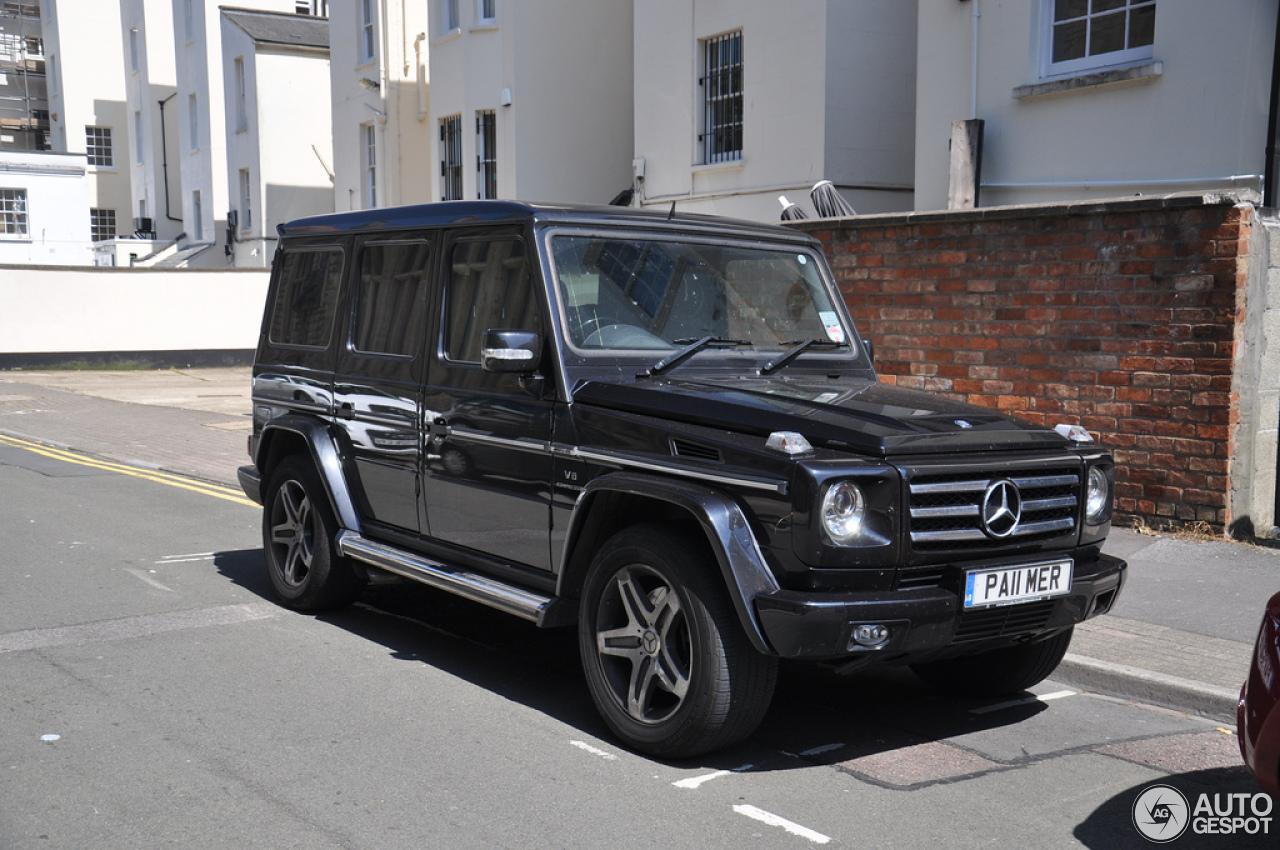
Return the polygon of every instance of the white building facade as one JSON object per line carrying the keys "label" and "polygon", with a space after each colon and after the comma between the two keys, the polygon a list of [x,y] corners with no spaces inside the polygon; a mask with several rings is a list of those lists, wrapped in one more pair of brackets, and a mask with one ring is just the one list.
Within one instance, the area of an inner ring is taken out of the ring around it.
{"label": "white building facade", "polygon": [[[170,163],[178,162],[182,178],[182,215],[186,246],[211,246],[222,241],[226,227],[226,212],[231,209],[231,196],[228,190],[222,36],[219,4],[210,0],[172,0],[174,49],[176,73],[176,109],[179,132],[179,148],[170,158]],[[296,0],[250,0],[239,5],[250,8],[292,13],[296,11]],[[207,249],[191,261],[197,265],[225,264],[224,251]]]}
{"label": "white building facade", "polygon": [[1263,176],[1277,8],[1271,0],[1233,0],[1209,4],[1195,0],[1130,0],[1101,4],[972,0],[966,3],[920,2],[915,176],[917,210],[946,208],[950,171],[948,151],[952,122],[977,119],[984,124],[980,168],[980,206],[1172,193],[1183,190],[1260,189]]}
{"label": "white building facade", "polygon": [[898,211],[912,208],[916,35],[916,4],[897,0],[798,0],[786,3],[748,3],[731,0],[650,0],[635,3],[635,203],[757,220],[776,221],[781,211],[777,197],[784,194],[812,217],[807,194],[819,180],[829,180],[859,212]]}
{"label": "white building facade", "polygon": [[351,0],[330,5],[330,48],[334,207],[339,211],[426,202],[432,199],[431,125],[429,115],[428,9],[426,0],[404,3],[393,0]]}
{"label": "white building facade", "polygon": [[430,55],[430,126],[433,200],[497,198],[555,202],[606,203],[631,185],[633,122],[632,3],[628,0],[544,0],[534,3],[505,0],[430,0],[426,34]]}
{"label": "white building facade", "polygon": [[329,20],[309,16],[251,10],[223,9],[221,18],[225,103],[227,196],[230,201],[223,252],[230,264],[239,267],[269,267],[274,252],[277,225],[303,216],[334,212],[334,187],[327,163],[332,161],[330,93]]}
{"label": "white building facade", "polygon": [[174,241],[183,230],[181,169],[175,156],[179,148],[177,96],[171,0],[121,0],[121,42],[125,78],[128,149],[121,152],[127,156],[133,202],[131,231],[162,243]]}
{"label": "white building facade", "polygon": [[92,240],[105,240],[130,231],[132,205],[130,173],[127,161],[129,148],[124,74],[118,46],[113,35],[121,30],[119,2],[73,3],[69,0],[41,0],[41,12],[46,62],[51,148],[55,151],[85,155],[91,205],[86,209],[66,212],[88,218]]}
{"label": "white building facade", "polygon": [[[91,184],[84,155],[49,152],[6,151],[0,154],[0,266],[24,264],[87,266],[92,264],[89,217],[81,214],[90,208]],[[0,276],[14,273],[0,270]]]}

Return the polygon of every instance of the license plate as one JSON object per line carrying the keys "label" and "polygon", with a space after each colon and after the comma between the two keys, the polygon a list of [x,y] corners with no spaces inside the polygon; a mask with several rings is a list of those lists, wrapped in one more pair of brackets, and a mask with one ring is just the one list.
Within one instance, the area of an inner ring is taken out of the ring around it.
{"label": "license plate", "polygon": [[1018,603],[1046,598],[1069,593],[1072,581],[1073,560],[1067,559],[1032,564],[976,570],[967,573],[963,608],[970,609]]}

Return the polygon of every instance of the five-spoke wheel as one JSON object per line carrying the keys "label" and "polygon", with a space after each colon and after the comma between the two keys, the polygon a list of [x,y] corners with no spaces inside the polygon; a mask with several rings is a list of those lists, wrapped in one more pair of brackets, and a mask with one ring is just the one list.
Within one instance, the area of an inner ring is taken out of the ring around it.
{"label": "five-spoke wheel", "polygon": [[313,466],[307,459],[294,456],[283,461],[272,474],[266,492],[263,520],[263,538],[268,572],[277,595],[286,606],[300,610],[313,611],[343,606],[355,600],[365,583],[349,562],[335,553],[333,541],[336,524],[325,491]]}
{"label": "five-spoke wheel", "polygon": [[718,567],[708,554],[704,540],[644,524],[620,532],[599,551],[592,564],[583,590],[579,637],[587,680],[596,706],[614,733],[636,749],[660,757],[689,757],[740,741],[755,730],[769,705],[776,677],[776,659],[757,652],[744,634],[720,580]]}

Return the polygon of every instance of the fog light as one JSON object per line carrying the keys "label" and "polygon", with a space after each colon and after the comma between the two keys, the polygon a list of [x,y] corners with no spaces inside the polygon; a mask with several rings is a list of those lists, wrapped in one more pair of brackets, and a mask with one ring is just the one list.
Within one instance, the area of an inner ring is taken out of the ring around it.
{"label": "fog light", "polygon": [[853,642],[862,647],[869,648],[881,648],[889,642],[892,633],[887,626],[880,624],[863,624],[855,627],[853,631]]}

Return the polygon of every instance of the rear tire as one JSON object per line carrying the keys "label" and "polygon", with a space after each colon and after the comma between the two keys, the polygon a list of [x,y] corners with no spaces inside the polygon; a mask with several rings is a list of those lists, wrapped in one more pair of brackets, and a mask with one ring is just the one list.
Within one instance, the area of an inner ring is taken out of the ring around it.
{"label": "rear tire", "polygon": [[944,692],[965,696],[992,697],[1009,695],[1024,691],[1048,677],[1057,667],[1066,653],[1074,630],[1069,628],[1045,640],[990,651],[975,655],[941,660],[912,666],[912,670],[932,687]]}
{"label": "rear tire", "polygon": [[705,541],[673,533],[658,525],[638,525],[617,534],[595,556],[582,593],[579,642],[587,682],[596,707],[612,731],[631,748],[659,758],[685,758],[726,747],[744,739],[756,729],[770,705],[776,680],[777,659],[759,653],[749,642],[723,584],[719,567],[706,551]]}
{"label": "rear tire", "polygon": [[366,582],[349,560],[338,556],[334,542],[337,525],[327,494],[314,467],[308,459],[295,455],[283,460],[272,474],[265,492],[262,532],[267,570],[278,598],[284,606],[300,611],[311,612],[343,607],[355,601]]}

